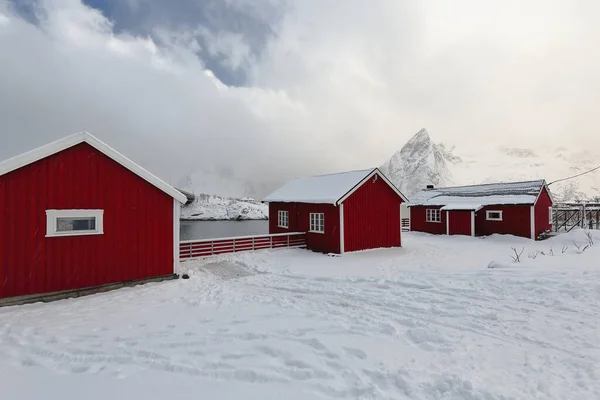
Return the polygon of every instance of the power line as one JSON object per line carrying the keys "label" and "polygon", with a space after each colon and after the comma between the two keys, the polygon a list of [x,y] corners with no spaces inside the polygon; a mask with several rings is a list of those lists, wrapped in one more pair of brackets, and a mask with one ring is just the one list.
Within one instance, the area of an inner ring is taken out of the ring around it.
{"label": "power line", "polygon": [[576,175],[565,178],[564,178],[548,183],[547,186],[551,185],[551,184],[567,180],[576,178],[583,175],[593,172],[599,169],[600,169],[600,166],[597,167],[590,170]]}

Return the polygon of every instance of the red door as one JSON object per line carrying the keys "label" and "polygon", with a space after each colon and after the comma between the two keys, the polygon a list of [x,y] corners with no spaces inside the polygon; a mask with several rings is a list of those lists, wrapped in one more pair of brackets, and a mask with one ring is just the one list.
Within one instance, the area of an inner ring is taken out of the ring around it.
{"label": "red door", "polygon": [[448,233],[451,235],[464,235],[471,236],[472,232],[471,218],[472,212],[470,211],[448,211],[448,222],[449,226]]}

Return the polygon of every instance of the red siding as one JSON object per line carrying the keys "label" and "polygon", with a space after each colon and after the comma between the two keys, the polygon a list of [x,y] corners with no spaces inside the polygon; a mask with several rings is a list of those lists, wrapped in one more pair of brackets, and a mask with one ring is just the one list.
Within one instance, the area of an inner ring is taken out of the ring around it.
{"label": "red siding", "polygon": [[[173,199],[167,195],[87,144],[82,143],[0,177],[0,298],[82,288],[123,281],[173,274]],[[90,236],[54,237],[46,238],[46,209],[104,209],[104,235]]]}
{"label": "red siding", "polygon": [[[529,238],[531,237],[531,207],[528,205],[504,205],[500,206],[487,206],[476,212],[475,222],[476,226],[476,236],[486,236],[494,234],[507,234]],[[503,221],[488,221],[486,218],[486,210],[495,211],[503,211]]]}
{"label": "red siding", "polygon": [[549,209],[552,205],[552,200],[548,193],[546,188],[543,188],[538,199],[534,209],[535,219],[535,235],[536,239],[542,233],[547,230],[551,230],[553,228],[549,222],[550,213]]}
{"label": "red siding", "polygon": [[420,206],[415,206],[410,208],[410,219],[411,231],[423,232],[427,233],[436,234],[447,234],[446,221],[446,213],[441,211],[441,222],[426,222],[426,209],[440,209],[442,206],[432,206],[428,207]]}
{"label": "red siding", "polygon": [[449,224],[449,235],[464,235],[471,236],[471,232],[472,228],[471,223],[471,211],[458,211],[448,211],[447,217]]}
{"label": "red siding", "polygon": [[[339,227],[339,208],[333,205],[329,204],[291,203],[269,203],[269,233],[303,232],[307,232],[306,238],[307,248],[318,252],[329,253],[339,253],[340,249],[339,240],[340,236]],[[324,234],[308,232],[310,227],[310,213],[324,213]],[[278,227],[278,210],[288,210],[289,228],[287,229]]]}
{"label": "red siding", "polygon": [[344,251],[354,251],[385,247],[396,247],[401,245],[400,207],[402,200],[393,189],[389,187],[381,177],[374,181],[371,179],[366,182],[344,201]]}

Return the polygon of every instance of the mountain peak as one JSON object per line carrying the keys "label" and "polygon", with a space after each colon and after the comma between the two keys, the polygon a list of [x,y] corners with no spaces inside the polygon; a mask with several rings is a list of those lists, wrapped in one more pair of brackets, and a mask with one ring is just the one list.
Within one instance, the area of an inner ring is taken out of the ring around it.
{"label": "mountain peak", "polygon": [[423,128],[417,132],[408,142],[409,143],[413,142],[417,142],[430,141],[431,140],[430,136],[428,132],[425,128]]}
{"label": "mountain peak", "polygon": [[421,129],[398,151],[381,167],[382,172],[404,193],[409,196],[431,184],[438,186],[443,186],[448,184],[452,181],[450,172],[448,169],[449,164],[457,161],[451,152],[445,150],[443,146],[433,143],[426,129]]}

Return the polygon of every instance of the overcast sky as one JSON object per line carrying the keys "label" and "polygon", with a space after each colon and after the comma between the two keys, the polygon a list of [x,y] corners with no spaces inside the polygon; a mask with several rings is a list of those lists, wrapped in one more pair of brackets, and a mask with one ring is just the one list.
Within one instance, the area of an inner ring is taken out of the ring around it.
{"label": "overcast sky", "polygon": [[596,0],[418,0],[85,0],[0,0],[0,160],[66,135],[85,129],[172,183],[192,171],[211,170],[236,179],[255,183],[258,192],[292,176],[378,166],[422,127],[426,127],[435,141],[460,145],[532,147],[539,143],[562,145],[568,138],[574,146],[600,146],[597,117],[600,100],[600,2]]}

